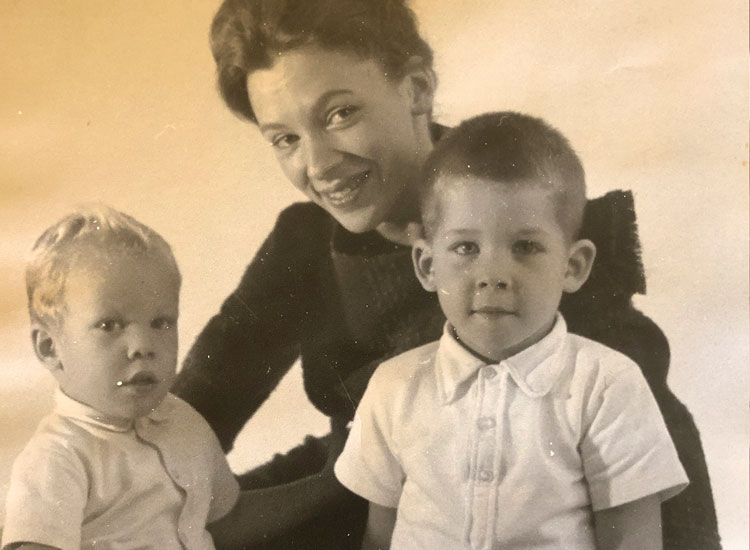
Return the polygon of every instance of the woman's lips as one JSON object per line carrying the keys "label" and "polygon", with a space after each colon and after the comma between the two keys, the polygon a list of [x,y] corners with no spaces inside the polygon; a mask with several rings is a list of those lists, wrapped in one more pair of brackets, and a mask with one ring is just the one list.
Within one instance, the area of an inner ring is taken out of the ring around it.
{"label": "woman's lips", "polygon": [[335,207],[340,207],[348,205],[355,201],[360,194],[363,186],[367,181],[369,177],[369,170],[347,179],[330,190],[319,192],[320,195],[325,198],[326,202]]}

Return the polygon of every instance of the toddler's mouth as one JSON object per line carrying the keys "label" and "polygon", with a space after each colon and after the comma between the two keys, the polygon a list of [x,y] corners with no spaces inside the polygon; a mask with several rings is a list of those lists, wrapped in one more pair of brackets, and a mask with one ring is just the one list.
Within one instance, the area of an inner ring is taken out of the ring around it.
{"label": "toddler's mouth", "polygon": [[152,373],[146,372],[140,372],[125,381],[119,380],[116,385],[119,387],[147,388],[157,384],[158,380]]}

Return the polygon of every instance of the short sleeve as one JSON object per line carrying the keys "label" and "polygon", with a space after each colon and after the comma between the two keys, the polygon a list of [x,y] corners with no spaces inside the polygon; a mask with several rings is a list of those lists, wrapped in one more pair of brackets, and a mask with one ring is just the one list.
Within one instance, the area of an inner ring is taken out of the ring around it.
{"label": "short sleeve", "polygon": [[637,365],[623,358],[623,367],[609,370],[599,382],[586,414],[586,419],[589,424],[580,446],[586,479],[589,486],[593,510],[597,511],[613,507],[655,494],[663,501],[678,493],[687,485],[688,481],[653,395]]}
{"label": "short sleeve", "polygon": [[344,449],[337,461],[334,468],[335,475],[343,485],[356,494],[379,505],[394,508],[398,506],[405,475],[397,455],[392,434],[394,407],[388,397],[394,396],[384,385],[384,378],[381,366],[374,374],[356,411],[351,430]]}
{"label": "short sleeve", "polygon": [[3,529],[2,547],[19,542],[30,542],[51,546],[65,550],[79,550],[81,542],[81,529],[88,490],[87,476],[83,465],[74,454],[60,443],[46,437],[33,439],[14,462],[6,505],[6,517]]}

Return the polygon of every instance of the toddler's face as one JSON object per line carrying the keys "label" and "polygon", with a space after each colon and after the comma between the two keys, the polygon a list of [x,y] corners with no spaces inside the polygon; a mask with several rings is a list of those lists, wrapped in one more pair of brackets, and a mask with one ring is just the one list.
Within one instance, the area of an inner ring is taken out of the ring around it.
{"label": "toddler's face", "polygon": [[164,398],[174,379],[177,357],[178,280],[173,268],[164,260],[150,255],[121,254],[111,257],[95,252],[84,260],[76,263],[66,278],[64,305],[61,322],[51,333],[60,364],[53,372],[65,394],[107,415],[121,419],[132,419],[148,414]]}
{"label": "toddler's face", "polygon": [[563,291],[575,291],[583,281],[577,282],[577,266],[570,260],[580,242],[571,245],[565,237],[556,217],[555,206],[548,190],[536,185],[528,185],[510,188],[501,184],[476,178],[467,180],[451,182],[450,178],[440,181],[440,219],[436,222],[430,243],[425,243],[420,256],[415,248],[415,268],[426,289],[436,291],[443,311],[461,340],[468,346],[485,357],[498,361],[518,352],[539,340],[551,329]]}

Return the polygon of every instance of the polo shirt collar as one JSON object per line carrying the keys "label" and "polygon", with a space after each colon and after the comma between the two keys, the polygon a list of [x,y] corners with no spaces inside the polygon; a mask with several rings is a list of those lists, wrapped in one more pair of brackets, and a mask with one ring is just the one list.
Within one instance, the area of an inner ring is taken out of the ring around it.
{"label": "polo shirt collar", "polygon": [[89,406],[79,402],[69,397],[58,388],[55,394],[55,401],[54,412],[64,417],[69,418],[88,424],[94,425],[107,430],[117,432],[129,432],[133,427],[147,421],[154,423],[161,423],[169,417],[169,409],[173,406],[171,394],[168,394],[154,410],[146,416],[133,420],[114,417],[104,414]]}
{"label": "polo shirt collar", "polygon": [[[500,367],[506,367],[516,385],[529,397],[541,397],[547,394],[558,380],[564,364],[559,358],[567,332],[567,326],[562,316],[558,311],[552,330],[539,342],[496,364]],[[464,393],[466,383],[473,379],[481,368],[490,364],[477,357],[455,339],[451,325],[446,323],[436,356],[435,365],[438,384],[445,404],[452,402]]]}

